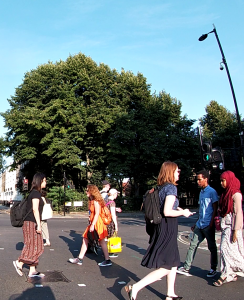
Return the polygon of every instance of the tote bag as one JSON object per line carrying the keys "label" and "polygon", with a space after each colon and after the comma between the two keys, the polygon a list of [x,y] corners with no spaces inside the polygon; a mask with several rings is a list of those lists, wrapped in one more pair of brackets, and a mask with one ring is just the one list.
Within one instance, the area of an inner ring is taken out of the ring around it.
{"label": "tote bag", "polygon": [[108,249],[108,252],[111,253],[117,253],[122,251],[122,244],[121,237],[118,237],[115,233],[114,236],[109,238],[108,239],[107,245]]}
{"label": "tote bag", "polygon": [[47,201],[43,198],[42,197],[44,204],[42,214],[42,218],[40,219],[45,220],[49,219],[53,217],[53,212],[51,206],[51,204],[46,202]]}

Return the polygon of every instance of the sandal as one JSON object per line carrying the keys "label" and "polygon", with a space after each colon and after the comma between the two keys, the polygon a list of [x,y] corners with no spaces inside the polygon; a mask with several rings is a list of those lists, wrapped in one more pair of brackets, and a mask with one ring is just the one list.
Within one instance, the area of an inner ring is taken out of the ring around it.
{"label": "sandal", "polygon": [[28,275],[29,278],[37,277],[41,278],[45,277],[45,274],[38,272],[33,274]]}
{"label": "sandal", "polygon": [[19,276],[23,276],[23,272],[21,268],[19,267],[18,266],[17,262],[18,264],[18,260],[14,261],[13,260],[13,264],[15,268],[17,273],[18,273]]}
{"label": "sandal", "polygon": [[136,298],[132,297],[132,294],[133,286],[129,285],[130,286],[125,286],[125,289],[128,294],[129,298],[129,300],[136,300]]}
{"label": "sandal", "polygon": [[[168,296],[167,294],[166,299],[166,300],[172,299],[176,300],[180,300],[184,298],[180,296]],[[167,298],[168,298],[169,299],[167,299]]]}
{"label": "sandal", "polygon": [[49,243],[44,243],[44,246],[51,246],[51,244]]}
{"label": "sandal", "polygon": [[220,277],[217,281],[213,282],[213,285],[217,287],[219,287],[223,285],[225,282],[226,284],[226,278],[224,279]]}

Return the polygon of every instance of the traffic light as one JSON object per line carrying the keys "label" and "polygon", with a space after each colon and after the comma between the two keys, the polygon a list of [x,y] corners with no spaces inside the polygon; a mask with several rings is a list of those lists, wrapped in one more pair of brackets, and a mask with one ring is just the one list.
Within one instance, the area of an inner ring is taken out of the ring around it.
{"label": "traffic light", "polygon": [[66,179],[66,188],[69,189],[75,189],[75,185],[72,185],[70,181]]}
{"label": "traffic light", "polygon": [[23,179],[23,190],[28,190],[28,179]]}
{"label": "traffic light", "polygon": [[204,144],[203,142],[202,149],[202,158],[204,163],[207,164],[211,163],[212,161],[212,156],[211,151],[212,153],[212,147],[211,142],[205,142]]}
{"label": "traffic light", "polygon": [[211,153],[212,159],[212,168],[214,169],[219,168],[221,170],[225,169],[224,168],[224,156],[223,152],[221,148],[213,148]]}

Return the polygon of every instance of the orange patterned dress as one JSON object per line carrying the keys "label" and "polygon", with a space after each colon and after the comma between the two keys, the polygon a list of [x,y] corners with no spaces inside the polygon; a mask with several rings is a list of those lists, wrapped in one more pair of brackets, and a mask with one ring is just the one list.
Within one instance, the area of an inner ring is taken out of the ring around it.
{"label": "orange patterned dress", "polygon": [[[95,225],[95,229],[97,232],[99,236],[99,241],[107,237],[108,236],[107,227],[103,222],[100,213],[97,221]],[[90,201],[90,208],[89,206],[90,214],[90,218],[89,216],[90,223],[91,224],[93,220],[95,215],[95,211],[94,200],[92,201]],[[83,235],[84,238],[88,238],[87,236],[88,230],[89,232],[90,225],[86,228],[86,229]],[[100,211],[101,213],[101,210]]]}

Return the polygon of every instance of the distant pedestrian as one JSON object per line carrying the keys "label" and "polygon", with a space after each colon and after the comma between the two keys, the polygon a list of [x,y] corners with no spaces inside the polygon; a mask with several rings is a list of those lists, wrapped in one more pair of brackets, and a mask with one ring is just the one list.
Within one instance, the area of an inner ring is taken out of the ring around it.
{"label": "distant pedestrian", "polygon": [[230,171],[226,171],[220,175],[221,185],[224,190],[220,198],[219,205],[219,211],[221,219],[221,243],[220,248],[221,274],[219,279],[213,283],[214,286],[219,287],[224,283],[235,281],[237,280],[237,272],[244,274],[244,259],[243,238],[242,234],[243,224],[242,197],[240,189],[240,181],[236,178],[234,173]]}
{"label": "distant pedestrian", "polygon": [[[118,195],[118,191],[115,189],[110,189],[109,194],[108,201],[106,205],[110,210],[112,218],[111,224],[107,225],[108,234],[108,238],[112,237],[115,233],[117,236],[118,230],[118,225],[116,213],[116,205],[115,201]],[[117,253],[109,253],[109,257],[111,258],[115,258],[119,256],[118,255]]]}
{"label": "distant pedestrian", "polygon": [[41,219],[42,209],[44,204],[41,195],[41,189],[46,187],[46,178],[44,174],[40,173],[36,173],[33,178],[30,193],[27,199],[27,212],[30,211],[24,222],[23,226],[24,246],[20,256],[17,261],[13,261],[14,266],[17,272],[21,276],[23,276],[23,265],[25,264],[29,266],[29,277],[44,277],[45,275],[41,273],[36,270],[36,266],[38,265],[39,259],[44,250],[42,234],[41,233]]}
{"label": "distant pedestrian", "polygon": [[104,254],[105,260],[97,265],[104,267],[113,265],[109,257],[107,245],[105,239],[108,236],[107,227],[103,222],[101,215],[101,210],[105,205],[105,203],[97,187],[97,186],[89,184],[87,187],[86,193],[89,200],[89,207],[90,213],[89,220],[89,224],[85,231],[83,235],[83,240],[80,252],[77,258],[69,258],[69,262],[73,264],[82,265],[83,263],[83,259],[87,251],[88,247],[89,239],[88,235],[90,233],[94,234],[94,238],[98,234],[98,239]]}
{"label": "distant pedestrian", "polygon": [[[100,192],[106,204],[108,201],[108,199],[111,186],[109,182],[107,180],[103,180],[102,182],[103,188]],[[120,207],[116,207],[116,212],[120,212],[118,213],[122,212],[122,209]]]}
{"label": "distant pedestrian", "polygon": [[107,180],[103,180],[102,183],[103,187],[101,191],[100,192],[105,202],[105,204],[108,200],[108,193],[110,189],[110,187],[111,187],[109,182]]}
{"label": "distant pedestrian", "polygon": [[[51,246],[49,234],[48,223],[47,225],[47,220],[41,220],[41,225],[43,240],[45,241],[44,243],[44,247],[47,246]],[[45,204],[45,202],[49,204],[51,204],[51,201],[47,198],[46,197],[47,193],[46,191],[42,191],[42,198],[44,202]]]}
{"label": "distant pedestrian", "polygon": [[201,242],[206,238],[211,257],[210,261],[211,263],[211,268],[206,277],[214,277],[217,273],[216,268],[217,270],[218,258],[217,249],[215,237],[215,228],[214,219],[217,213],[218,203],[218,197],[217,193],[213,188],[209,186],[209,172],[205,170],[197,172],[197,181],[198,185],[201,189],[199,197],[199,218],[194,227],[193,225],[193,236],[191,240],[190,246],[187,253],[185,261],[183,266],[178,269],[178,273],[184,274],[188,274],[195,256],[198,247]]}
{"label": "distant pedestrian", "polygon": [[177,266],[180,264],[180,257],[177,243],[178,227],[178,222],[177,217],[182,216],[188,217],[193,214],[187,209],[182,209],[178,206],[179,202],[177,198],[177,192],[176,183],[179,179],[179,175],[180,171],[177,165],[173,162],[167,161],[161,167],[157,181],[157,185],[160,186],[159,196],[160,200],[160,211],[162,215],[161,223],[153,226],[153,231],[150,237],[150,244],[141,262],[142,266],[156,269],[132,286],[126,286],[125,288],[128,294],[130,300],[136,300],[137,295],[140,290],[148,285],[160,280],[162,277],[166,276],[167,280],[167,293],[166,300],[180,300],[182,297],[175,295],[175,283]]}

